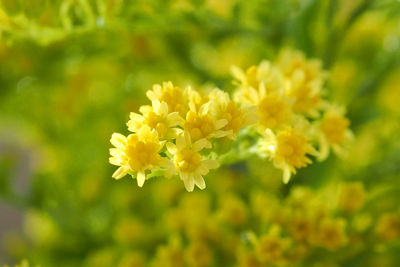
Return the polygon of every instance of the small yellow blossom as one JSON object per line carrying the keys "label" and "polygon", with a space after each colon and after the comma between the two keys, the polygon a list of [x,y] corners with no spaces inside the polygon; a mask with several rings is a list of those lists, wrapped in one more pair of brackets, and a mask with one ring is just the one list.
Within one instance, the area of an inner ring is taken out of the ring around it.
{"label": "small yellow blossom", "polygon": [[316,230],[316,242],[317,244],[330,250],[334,250],[345,245],[347,243],[348,239],[346,235],[345,229],[346,225],[346,221],[342,219],[335,219],[330,217],[326,217],[320,221]]}
{"label": "small yellow blossom", "polygon": [[212,252],[208,246],[204,243],[199,241],[193,241],[185,251],[185,257],[186,261],[190,267],[197,267],[210,266],[213,260],[212,253]]}
{"label": "small yellow blossom", "polygon": [[145,125],[136,133],[131,134],[127,137],[117,133],[112,134],[111,143],[116,147],[110,149],[111,156],[109,160],[112,165],[120,166],[113,175],[113,178],[119,179],[128,174],[136,175],[138,186],[142,187],[146,178],[146,171],[168,166],[168,161],[166,158],[162,158],[159,153],[165,143],[160,141],[156,130],[151,130],[149,126]]}
{"label": "small yellow blossom", "polygon": [[199,139],[193,143],[192,143],[190,135],[185,132],[176,138],[176,144],[171,143],[167,143],[167,148],[169,152],[173,155],[173,161],[175,168],[185,185],[185,187],[189,192],[193,191],[195,185],[197,185],[200,189],[204,189],[206,186],[203,176],[207,174],[210,169],[216,169],[219,165],[218,161],[209,159],[203,159],[203,156],[199,152],[204,148],[209,147],[209,142],[205,139]]}
{"label": "small yellow blossom", "polygon": [[296,51],[288,48],[283,50],[278,56],[276,64],[281,69],[283,73],[286,77],[291,78],[297,76],[303,76],[306,83],[313,82],[322,82],[322,81],[326,75],[324,73],[322,69],[322,61],[315,59],[307,59],[303,53],[299,51]]}
{"label": "small yellow blossom", "polygon": [[161,85],[157,84],[153,86],[152,90],[147,91],[146,96],[152,101],[157,100],[167,103],[169,112],[178,112],[183,117],[186,113],[188,109],[187,97],[185,95],[183,90],[179,87],[173,85],[172,82],[165,82]]}
{"label": "small yellow blossom", "polygon": [[318,157],[319,160],[324,160],[329,154],[330,146],[335,153],[341,155],[344,153],[343,148],[346,142],[352,139],[352,133],[349,128],[350,121],[344,116],[344,108],[336,106],[332,106],[328,108],[319,124],[320,133],[319,137],[320,149]]}
{"label": "small yellow blossom", "polygon": [[192,101],[189,105],[190,105],[190,110],[187,112],[184,124],[184,129],[190,136],[194,141],[204,139],[208,140],[214,138],[220,138],[228,135],[233,133],[230,131],[226,131],[220,130],[228,124],[228,122],[226,119],[220,119],[218,120],[210,114],[209,105],[208,103],[201,105],[199,109]]}
{"label": "small yellow blossom", "polygon": [[168,133],[171,128],[183,124],[183,120],[180,116],[178,112],[173,112],[169,113],[168,106],[166,102],[161,102],[157,99],[152,101],[152,106],[141,106],[140,111],[143,115],[138,114],[133,112],[130,113],[130,119],[127,124],[129,130],[133,132],[138,132],[143,125],[148,125],[151,129],[155,129],[158,133],[159,138],[162,139],[166,137]]}
{"label": "small yellow blossom", "polygon": [[381,216],[378,221],[376,228],[376,232],[383,238],[387,240],[393,240],[399,237],[400,233],[400,215],[395,213],[386,213]]}
{"label": "small yellow blossom", "polygon": [[229,95],[227,93],[217,89],[216,89],[210,93],[212,101],[213,99],[211,110],[216,118],[226,120],[227,124],[220,130],[229,132],[228,138],[233,139],[236,137],[240,129],[246,126],[253,124],[257,122],[257,116],[256,112],[257,108],[253,105],[248,106],[244,107],[239,107],[237,103],[230,99]]}
{"label": "small yellow blossom", "polygon": [[269,129],[266,130],[264,139],[260,140],[259,145],[261,155],[265,157],[269,157],[273,162],[275,166],[283,171],[283,179],[284,183],[288,183],[292,173],[296,174],[296,168],[304,167],[312,161],[307,156],[307,154],[313,155],[317,153],[309,142],[307,136],[298,130],[291,128],[290,129],[279,131],[276,135]]}
{"label": "small yellow blossom", "polygon": [[339,202],[338,204],[341,209],[347,212],[352,213],[358,211],[363,205],[366,199],[366,193],[363,184],[359,182],[356,182],[352,183],[342,184],[339,197]]}
{"label": "small yellow blossom", "polygon": [[306,214],[302,211],[298,211],[300,212],[297,212],[291,216],[289,221],[288,222],[288,228],[290,233],[295,240],[304,241],[308,241],[310,237],[315,229],[315,225],[314,218],[308,214]]}
{"label": "small yellow blossom", "polygon": [[291,82],[287,93],[288,98],[293,99],[293,110],[298,113],[302,113],[312,117],[318,117],[319,111],[323,106],[324,103],[321,94],[322,85],[326,75],[324,73],[321,68],[321,61],[313,59],[309,60],[306,59],[302,52],[286,49],[279,54],[277,61],[277,65],[282,71],[285,77]]}
{"label": "small yellow blossom", "polygon": [[256,250],[257,256],[260,261],[264,263],[271,264],[277,264],[284,260],[284,254],[290,245],[291,241],[287,238],[280,237],[280,230],[278,226],[274,224],[270,230],[268,234],[261,237],[256,244]]}

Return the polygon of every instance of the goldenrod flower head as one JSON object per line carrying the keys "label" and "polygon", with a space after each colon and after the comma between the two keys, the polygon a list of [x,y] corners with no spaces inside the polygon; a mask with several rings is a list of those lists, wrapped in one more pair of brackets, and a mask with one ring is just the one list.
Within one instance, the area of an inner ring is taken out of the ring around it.
{"label": "goldenrod flower head", "polygon": [[345,230],[346,225],[346,221],[342,219],[337,219],[329,217],[325,217],[327,218],[323,218],[321,222],[319,222],[316,234],[316,240],[315,240],[317,244],[326,248],[330,250],[334,250],[345,245],[348,241],[348,239]]}
{"label": "goldenrod flower head", "polygon": [[284,254],[290,245],[291,243],[290,239],[281,237],[280,234],[280,229],[278,225],[273,225],[270,230],[268,234],[261,237],[256,244],[256,252],[259,259],[262,263],[277,264],[283,260]]}
{"label": "goldenrod flower head", "polygon": [[322,61],[315,59],[308,60],[302,52],[294,50],[288,48],[282,50],[282,52],[278,55],[277,62],[278,67],[282,70],[283,74],[290,79],[295,78],[300,76],[303,77],[305,83],[313,82],[317,81],[320,82],[324,79],[325,75],[322,69]]}
{"label": "goldenrod flower head", "polygon": [[268,93],[274,92],[280,94],[284,93],[286,88],[288,85],[279,69],[274,66],[268,61],[263,61],[257,66],[253,66],[249,68],[246,72],[237,67],[232,67],[231,71],[234,77],[238,82],[237,84],[239,89],[235,94],[235,100],[241,102],[249,102],[253,104],[257,102],[257,96],[254,95],[259,93],[258,92],[261,86],[263,86],[263,90]]}
{"label": "goldenrod flower head", "polygon": [[215,118],[226,120],[227,124],[220,130],[228,132],[230,133],[226,136],[231,139],[235,139],[240,129],[246,126],[256,123],[258,118],[256,112],[257,108],[253,105],[248,105],[243,107],[239,107],[237,103],[230,99],[229,95],[225,92],[218,89],[216,89],[211,92],[210,97],[212,100],[210,109],[213,114]]}
{"label": "goldenrod flower head", "polygon": [[186,132],[185,132],[176,138],[176,144],[171,143],[167,143],[167,148],[169,152],[173,155],[173,162],[176,170],[183,181],[185,185],[185,187],[189,192],[193,191],[195,185],[197,185],[200,189],[204,189],[206,186],[203,176],[207,174],[210,169],[216,169],[219,165],[218,161],[209,159],[204,159],[202,155],[199,152],[204,148],[210,148],[210,143],[205,139],[199,139],[193,143],[192,143],[190,135]]}
{"label": "goldenrod flower head", "polygon": [[197,241],[193,241],[185,251],[185,258],[188,265],[189,266],[197,267],[201,267],[210,266],[213,260],[212,253],[209,247],[203,242]]}
{"label": "goldenrod flower head", "polygon": [[133,132],[137,132],[141,129],[143,125],[148,125],[152,129],[156,130],[160,139],[164,139],[170,131],[172,127],[175,127],[183,124],[183,120],[180,116],[178,112],[169,112],[168,106],[166,102],[161,102],[157,99],[152,101],[152,106],[141,106],[140,111],[143,115],[138,114],[133,112],[130,113],[130,119],[127,124],[129,130]]}
{"label": "goldenrod flower head", "polygon": [[320,149],[318,157],[319,160],[324,160],[329,154],[330,147],[335,153],[339,155],[344,155],[343,146],[353,138],[353,134],[349,128],[350,121],[344,116],[345,110],[341,107],[331,105],[326,111],[322,119],[318,124],[320,133],[319,136],[319,141]]}
{"label": "goldenrod flower head", "polygon": [[297,211],[291,216],[289,221],[288,222],[288,228],[290,233],[295,240],[306,241],[308,241],[312,234],[315,229],[315,221],[313,217],[308,214],[303,212],[304,211]]}
{"label": "goldenrod flower head", "polygon": [[315,118],[319,116],[319,111],[323,108],[324,104],[321,94],[321,85],[317,83],[306,83],[301,76],[296,80],[292,80],[288,88],[287,93],[287,97],[293,101],[293,111],[297,113],[304,114],[311,117]]}
{"label": "goldenrod flower head", "polygon": [[118,166],[120,166],[113,175],[113,178],[118,179],[122,178],[127,174],[136,175],[138,186],[142,187],[146,178],[146,171],[162,167],[166,167],[168,163],[167,159],[161,157],[159,153],[165,143],[160,141],[156,130],[151,130],[149,126],[145,125],[136,133],[131,134],[127,137],[117,133],[114,133],[110,141],[116,147],[109,150],[112,157],[109,159],[111,164]]}
{"label": "goldenrod flower head", "polygon": [[266,130],[264,139],[259,141],[259,148],[261,155],[269,157],[273,162],[275,166],[283,171],[283,179],[284,183],[288,183],[292,173],[296,174],[296,168],[304,167],[312,161],[307,157],[307,153],[313,155],[317,153],[310,143],[308,137],[300,131],[293,128],[288,128],[290,129],[279,131],[276,135],[269,129]]}
{"label": "goldenrod flower head", "polygon": [[189,102],[190,110],[187,112],[183,128],[190,135],[191,139],[196,140],[205,139],[220,138],[231,134],[231,131],[226,131],[220,130],[229,122],[225,119],[217,119],[210,113],[209,109],[210,103],[203,104],[198,109],[193,102]]}
{"label": "goldenrod flower head", "polygon": [[387,213],[382,215],[379,219],[375,230],[376,230],[377,234],[381,236],[383,238],[387,240],[393,240],[399,237],[400,233],[400,215],[397,213]]}
{"label": "goldenrod flower head", "polygon": [[183,90],[179,87],[173,85],[172,82],[165,82],[161,85],[157,84],[153,86],[152,90],[147,91],[146,95],[151,101],[156,100],[167,103],[169,112],[179,112],[180,116],[185,116],[186,112],[188,109],[187,98],[185,95]]}
{"label": "goldenrod flower head", "polygon": [[366,199],[366,193],[363,184],[359,182],[354,182],[352,183],[342,184],[339,196],[339,204],[338,202],[339,208],[340,208],[345,211],[351,213],[355,212],[360,209],[363,205]]}

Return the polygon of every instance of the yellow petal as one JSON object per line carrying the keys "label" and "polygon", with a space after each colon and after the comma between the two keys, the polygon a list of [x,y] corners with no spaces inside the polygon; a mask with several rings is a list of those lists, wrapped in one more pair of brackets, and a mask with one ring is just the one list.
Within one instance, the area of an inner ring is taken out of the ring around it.
{"label": "yellow petal", "polygon": [[204,180],[202,176],[203,175],[197,174],[195,174],[194,177],[194,183],[202,190],[206,188],[206,185]]}
{"label": "yellow petal", "polygon": [[126,166],[122,166],[116,170],[113,174],[112,177],[116,179],[120,179],[121,178],[128,174],[129,168]]}
{"label": "yellow petal", "polygon": [[121,134],[117,133],[113,133],[110,141],[112,145],[113,145],[117,148],[123,149],[125,147],[127,140],[125,136]]}
{"label": "yellow petal", "polygon": [[144,184],[146,178],[145,173],[144,171],[140,171],[142,172],[138,172],[137,175],[137,183],[139,187],[142,187]]}

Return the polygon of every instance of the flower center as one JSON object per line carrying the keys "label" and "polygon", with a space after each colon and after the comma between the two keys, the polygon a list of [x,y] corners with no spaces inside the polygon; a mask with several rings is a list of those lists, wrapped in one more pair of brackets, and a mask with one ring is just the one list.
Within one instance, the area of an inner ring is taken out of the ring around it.
{"label": "flower center", "polygon": [[163,118],[152,111],[151,111],[147,113],[145,117],[145,124],[149,125],[152,129],[155,129],[158,133],[160,138],[164,137],[166,135],[168,128],[166,123],[165,122],[164,118]]}
{"label": "flower center", "polygon": [[294,133],[287,132],[283,132],[277,135],[277,141],[278,143],[277,148],[277,152],[276,152],[278,156],[283,158],[286,162],[295,167],[302,167],[306,165],[308,160],[306,156],[307,150],[307,142],[306,138],[302,135]]}
{"label": "flower center", "polygon": [[330,117],[326,117],[321,124],[321,129],[328,140],[331,143],[339,144],[343,142],[345,138],[345,132],[349,125],[349,120],[345,118],[338,116],[332,116]]}
{"label": "flower center", "polygon": [[137,171],[142,169],[149,165],[156,165],[159,160],[160,156],[158,153],[159,149],[159,145],[157,143],[149,142],[138,141],[137,139],[128,139],[128,144],[125,150],[125,153],[129,160],[128,162],[132,170]]}
{"label": "flower center", "polygon": [[286,105],[284,101],[273,95],[271,95],[263,98],[258,105],[258,111],[260,118],[260,122],[262,126],[273,129],[280,123],[281,123],[286,119],[287,115],[286,109]]}
{"label": "flower center", "polygon": [[185,129],[189,132],[191,137],[195,140],[199,140],[199,139],[208,137],[213,131],[213,122],[211,116],[207,114],[203,115],[199,115],[193,111],[189,111],[186,116]]}
{"label": "flower center", "polygon": [[200,165],[202,159],[200,154],[193,151],[189,149],[185,149],[176,154],[175,160],[175,164],[177,169],[183,172],[193,172],[197,170],[197,169]]}

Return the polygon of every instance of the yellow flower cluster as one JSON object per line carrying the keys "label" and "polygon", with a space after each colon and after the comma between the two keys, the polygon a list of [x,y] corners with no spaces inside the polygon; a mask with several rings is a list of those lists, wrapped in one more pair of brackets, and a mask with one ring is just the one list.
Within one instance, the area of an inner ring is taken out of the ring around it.
{"label": "yellow flower cluster", "polygon": [[291,175],[296,173],[296,169],[303,167],[312,162],[309,156],[315,156],[321,161],[327,158],[331,147],[338,154],[343,154],[343,146],[351,139],[352,135],[349,129],[349,121],[344,115],[344,108],[329,103],[323,99],[323,90],[326,73],[322,70],[320,60],[307,60],[301,52],[285,49],[280,54],[275,63],[264,61],[257,66],[253,66],[244,71],[236,66],[231,69],[236,81],[237,90],[234,98],[240,103],[256,105],[259,118],[257,125],[258,132],[261,136],[258,141],[258,152],[260,156],[269,158],[275,166],[283,171],[283,180],[286,184],[290,179]]}
{"label": "yellow flower cluster", "polygon": [[[110,163],[120,167],[112,176],[117,179],[129,174],[136,178],[139,186],[143,186],[146,179],[156,176],[170,177],[177,173],[189,192],[196,186],[203,190],[206,186],[203,176],[223,163],[247,158],[251,153],[270,159],[275,167],[283,171],[283,180],[286,184],[298,168],[302,168],[311,163],[310,155],[322,160],[328,156],[330,148],[339,154],[343,154],[343,146],[350,139],[349,120],[344,117],[344,108],[332,105],[322,99],[322,91],[325,75],[318,60],[308,60],[299,52],[284,50],[278,58],[276,64],[265,61],[244,71],[236,67],[232,68],[237,89],[232,100],[229,94],[219,89],[210,90],[206,93],[194,90],[190,87],[183,89],[165,81],[162,85],[156,85],[146,93],[152,104],[141,106],[138,113],[131,113],[127,127],[132,133],[126,137],[116,133],[112,134],[111,142],[115,147],[110,150]],[[253,140],[251,144],[240,145],[245,138]],[[237,150],[231,150],[235,143]]]}
{"label": "yellow flower cluster", "polygon": [[143,186],[146,179],[158,175],[157,171],[161,170],[161,174],[170,177],[175,174],[179,175],[188,191],[193,191],[195,185],[201,189],[207,187],[203,178],[211,169],[217,168],[219,164],[212,149],[215,143],[215,139],[221,139],[234,140],[241,128],[255,122],[253,114],[254,109],[250,107],[240,106],[230,99],[228,94],[218,89],[214,89],[207,95],[203,95],[189,87],[183,90],[170,82],[166,82],[161,85],[154,85],[152,90],[146,92],[153,105],[140,106],[140,114],[131,112],[127,127],[133,133],[126,137],[117,133],[112,134],[111,142],[115,147],[110,150],[110,163],[119,166],[113,177],[118,180],[128,174],[136,177],[139,187]]}
{"label": "yellow flower cluster", "polygon": [[[259,218],[262,223],[269,225],[269,230],[257,237],[253,232],[247,234],[249,242],[253,245],[253,250],[246,250],[246,261],[251,254],[252,261],[259,264],[275,265],[293,265],[308,257],[314,250],[321,247],[332,252],[348,245],[355,245],[360,236],[360,232],[365,231],[370,225],[371,220],[366,220],[359,211],[364,205],[366,198],[366,193],[361,183],[348,183],[340,185],[340,190],[335,189],[333,194],[325,192],[317,192],[305,187],[298,187],[293,189],[288,197],[281,202],[275,196],[266,194],[262,192],[256,192],[251,196],[252,209],[255,216]],[[269,210],[265,210],[265,203],[269,203]],[[357,199],[356,204],[352,201]],[[352,192],[356,195],[351,196]],[[247,263],[242,265],[249,266]]]}

